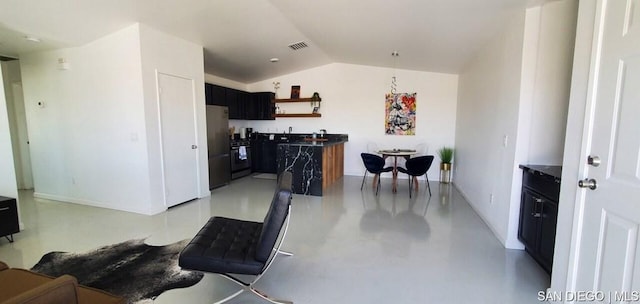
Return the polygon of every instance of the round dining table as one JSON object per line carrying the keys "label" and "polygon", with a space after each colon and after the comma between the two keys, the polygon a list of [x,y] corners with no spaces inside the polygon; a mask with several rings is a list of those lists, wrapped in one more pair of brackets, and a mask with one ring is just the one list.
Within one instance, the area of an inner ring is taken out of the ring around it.
{"label": "round dining table", "polygon": [[[381,154],[384,159],[390,157],[394,157],[394,162],[392,174],[393,174],[392,190],[394,193],[397,192],[398,159],[398,157],[402,157],[407,160],[413,155],[419,153],[414,149],[385,149],[377,151],[378,154]],[[377,182],[374,178],[374,186],[376,181]]]}

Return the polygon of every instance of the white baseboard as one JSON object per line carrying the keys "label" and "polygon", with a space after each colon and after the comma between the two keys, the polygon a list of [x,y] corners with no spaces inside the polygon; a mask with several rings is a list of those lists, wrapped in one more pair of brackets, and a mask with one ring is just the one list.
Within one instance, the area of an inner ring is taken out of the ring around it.
{"label": "white baseboard", "polygon": [[106,203],[70,197],[63,196],[44,193],[38,192],[34,192],[33,196],[36,198],[40,198],[45,199],[57,201],[65,203],[70,203],[89,206],[102,208],[122,211],[136,213],[146,215],[152,215],[160,213],[164,211],[164,210],[157,212],[150,212],[136,209],[128,208],[114,208],[113,206]]}
{"label": "white baseboard", "polygon": [[507,240],[501,237],[497,230],[485,216],[485,215],[480,212],[472,200],[470,200],[464,192],[454,183],[453,182],[454,186],[461,195],[469,204],[475,212],[490,229],[494,235],[505,248],[510,249],[514,249],[523,250],[524,246],[518,241],[514,242],[514,241]]}

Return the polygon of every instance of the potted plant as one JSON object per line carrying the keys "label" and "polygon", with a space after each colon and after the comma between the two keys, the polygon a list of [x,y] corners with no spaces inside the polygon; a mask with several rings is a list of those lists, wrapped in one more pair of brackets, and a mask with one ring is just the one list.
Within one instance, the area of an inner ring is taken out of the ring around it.
{"label": "potted plant", "polygon": [[449,183],[451,180],[451,176],[452,162],[454,154],[454,149],[449,147],[443,147],[438,150],[438,154],[441,160],[440,167],[440,183]]}

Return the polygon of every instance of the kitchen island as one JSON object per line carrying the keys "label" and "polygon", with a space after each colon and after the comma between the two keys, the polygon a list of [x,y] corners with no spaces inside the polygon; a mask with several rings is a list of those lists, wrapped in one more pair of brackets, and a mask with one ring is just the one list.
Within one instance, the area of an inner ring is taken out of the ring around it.
{"label": "kitchen island", "polygon": [[322,196],[324,191],[336,181],[343,177],[344,169],[344,143],[348,141],[348,136],[344,134],[327,134],[324,138],[314,141],[308,137],[301,140],[278,144],[277,157],[277,171],[278,175],[284,171],[290,171],[293,175],[293,193],[307,195]]}

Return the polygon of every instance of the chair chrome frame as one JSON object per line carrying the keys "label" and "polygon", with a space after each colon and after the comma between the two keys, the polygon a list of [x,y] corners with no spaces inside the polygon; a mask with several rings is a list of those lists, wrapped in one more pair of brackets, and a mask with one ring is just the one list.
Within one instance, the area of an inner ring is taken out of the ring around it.
{"label": "chair chrome frame", "polygon": [[285,256],[292,256],[294,254],[280,249],[287,233],[290,221],[291,213],[291,206],[289,204],[285,227],[279,240],[277,246],[273,249],[273,253],[265,265],[262,271],[257,275],[254,278],[251,282],[246,282],[228,273],[215,273],[241,286],[242,289],[223,299],[214,303],[215,304],[225,303],[236,297],[246,291],[248,291],[265,300],[271,303],[282,304],[293,304],[292,301],[276,299],[269,296],[265,293],[253,287],[253,286],[266,272],[270,267],[278,254],[281,254]]}

